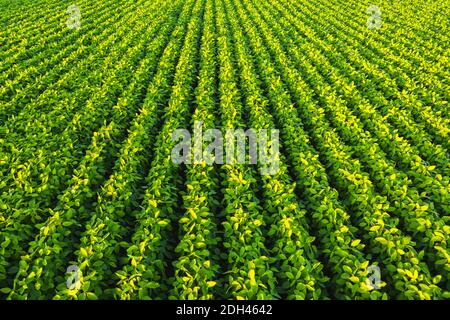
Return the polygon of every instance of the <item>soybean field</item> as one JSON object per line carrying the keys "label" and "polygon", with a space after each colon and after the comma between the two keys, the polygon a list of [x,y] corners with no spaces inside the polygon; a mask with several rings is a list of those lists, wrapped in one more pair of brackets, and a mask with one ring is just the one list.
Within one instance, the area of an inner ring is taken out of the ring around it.
{"label": "soybean field", "polygon": [[87,299],[219,299],[358,300],[405,299],[432,300],[450,299],[450,1],[429,0],[134,0],[0,0],[0,300]]}

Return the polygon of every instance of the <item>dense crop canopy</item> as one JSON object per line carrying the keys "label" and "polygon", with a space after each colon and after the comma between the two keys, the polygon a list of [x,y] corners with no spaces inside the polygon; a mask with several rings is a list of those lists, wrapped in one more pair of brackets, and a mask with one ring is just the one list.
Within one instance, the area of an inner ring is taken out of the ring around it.
{"label": "dense crop canopy", "polygon": [[[309,0],[171,0],[104,1],[0,0],[0,299],[450,299],[450,47],[449,1],[417,0],[412,7],[407,1]],[[221,159],[217,150],[232,150],[231,159],[241,151],[230,139],[215,140],[215,155],[208,159],[202,147],[210,137],[194,141],[186,156],[195,162],[181,163],[173,161],[175,147],[174,130],[196,133],[200,122],[203,132],[245,132],[251,142],[253,131],[258,145],[245,144],[243,162]],[[260,144],[264,130],[278,134],[266,146]],[[272,157],[267,157],[262,150],[271,151]],[[268,165],[277,170],[266,171]]]}

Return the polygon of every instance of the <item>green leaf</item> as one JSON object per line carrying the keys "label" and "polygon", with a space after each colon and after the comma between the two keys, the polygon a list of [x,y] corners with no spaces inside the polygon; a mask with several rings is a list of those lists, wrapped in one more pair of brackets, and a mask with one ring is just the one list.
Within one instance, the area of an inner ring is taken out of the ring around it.
{"label": "green leaf", "polygon": [[13,290],[10,288],[1,288],[0,291],[2,293],[7,294],[11,292]]}
{"label": "green leaf", "polygon": [[81,256],[86,257],[88,257],[88,251],[87,253],[86,249],[82,248],[80,248],[80,252]]}
{"label": "green leaf", "polygon": [[357,240],[353,240],[351,243],[351,246],[354,247],[355,247],[362,241],[359,239],[355,239]]}
{"label": "green leaf", "polygon": [[97,296],[93,293],[91,292],[87,292],[86,295],[88,300],[98,300]]}
{"label": "green leaf", "polygon": [[384,245],[387,245],[388,244],[388,240],[384,239],[386,238],[381,237],[378,237],[374,239]]}

